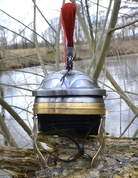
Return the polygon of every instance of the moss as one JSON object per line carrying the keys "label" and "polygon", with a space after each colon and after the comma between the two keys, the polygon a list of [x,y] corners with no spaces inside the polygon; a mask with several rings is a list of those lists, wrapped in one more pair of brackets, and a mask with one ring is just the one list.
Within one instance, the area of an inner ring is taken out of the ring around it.
{"label": "moss", "polygon": [[135,148],[119,147],[121,146],[117,147],[111,146],[107,146],[104,151],[106,153],[114,153],[120,151],[118,152],[131,153],[136,153],[138,150]]}
{"label": "moss", "polygon": [[116,152],[116,148],[114,147],[107,147],[109,148],[106,147],[104,151],[104,153],[108,153],[112,154]]}
{"label": "moss", "polygon": [[126,153],[133,153],[137,152],[137,149],[136,148],[132,148],[122,147],[118,147],[118,150],[121,151],[125,152]]}

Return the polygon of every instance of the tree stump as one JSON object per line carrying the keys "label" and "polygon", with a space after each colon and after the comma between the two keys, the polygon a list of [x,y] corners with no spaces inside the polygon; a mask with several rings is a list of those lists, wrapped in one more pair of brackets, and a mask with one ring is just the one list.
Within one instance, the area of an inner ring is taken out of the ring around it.
{"label": "tree stump", "polygon": [[40,166],[39,166],[34,154],[34,151],[30,149],[23,149],[11,147],[5,146],[0,146],[0,169],[6,169],[12,171],[12,177],[19,177],[17,178],[24,177],[33,177],[35,175],[35,171],[40,170]]}

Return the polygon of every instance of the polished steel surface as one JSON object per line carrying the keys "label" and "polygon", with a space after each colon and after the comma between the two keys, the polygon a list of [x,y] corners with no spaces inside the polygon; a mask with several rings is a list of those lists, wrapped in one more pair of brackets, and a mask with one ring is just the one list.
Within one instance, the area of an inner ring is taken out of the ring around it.
{"label": "polished steel surface", "polygon": [[55,103],[53,102],[58,103],[83,103],[81,102],[86,103],[103,103],[104,101],[103,102],[103,97],[99,96],[66,96],[62,97],[64,96],[60,97],[62,96],[57,97],[59,96],[55,97],[57,96],[51,97],[53,96],[48,97],[44,97],[45,96],[41,97],[36,97],[35,99],[35,103]]}
{"label": "polished steel surface", "polygon": [[33,96],[68,96],[66,95],[75,96],[92,96],[90,95],[99,96],[105,96],[106,94],[106,90],[102,89],[99,88],[95,80],[89,76],[81,72],[75,71],[73,70],[68,73],[62,81],[61,78],[65,75],[66,71],[67,70],[62,70],[64,71],[57,72],[53,74],[47,76],[42,82],[39,88],[38,89],[33,91]]}

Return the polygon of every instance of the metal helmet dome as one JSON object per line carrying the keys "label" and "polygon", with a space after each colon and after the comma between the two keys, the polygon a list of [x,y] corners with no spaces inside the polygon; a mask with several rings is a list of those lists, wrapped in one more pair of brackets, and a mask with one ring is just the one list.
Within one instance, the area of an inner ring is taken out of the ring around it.
{"label": "metal helmet dome", "polygon": [[106,94],[106,90],[99,88],[95,80],[89,76],[79,71],[71,70],[66,74],[66,69],[49,75],[43,80],[39,88],[33,91],[33,96],[35,96],[34,110],[34,114],[38,114],[38,127],[39,131],[47,132],[54,129],[51,126],[51,128],[45,123],[49,123],[60,129],[74,129],[82,131],[88,129],[91,124],[97,119],[97,125],[92,132],[97,134],[100,121],[100,116],[105,114],[105,110],[103,98]]}

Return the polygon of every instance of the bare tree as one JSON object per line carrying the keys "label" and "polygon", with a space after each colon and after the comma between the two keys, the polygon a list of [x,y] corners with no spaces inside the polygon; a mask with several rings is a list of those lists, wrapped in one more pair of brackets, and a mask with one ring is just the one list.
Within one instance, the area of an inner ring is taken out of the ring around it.
{"label": "bare tree", "polygon": [[[0,29],[0,46],[3,48],[7,48],[7,40],[6,33],[7,33],[5,29],[1,28]],[[5,57],[5,51],[2,51],[2,55],[1,53],[2,57]]]}
{"label": "bare tree", "polygon": [[42,68],[43,72],[46,77],[47,73],[47,72],[43,61],[41,56],[40,51],[38,44],[37,36],[35,32],[36,32],[36,0],[32,1],[34,2],[34,35],[33,33],[34,37],[35,47],[36,47],[38,58],[40,62],[40,64]]}

